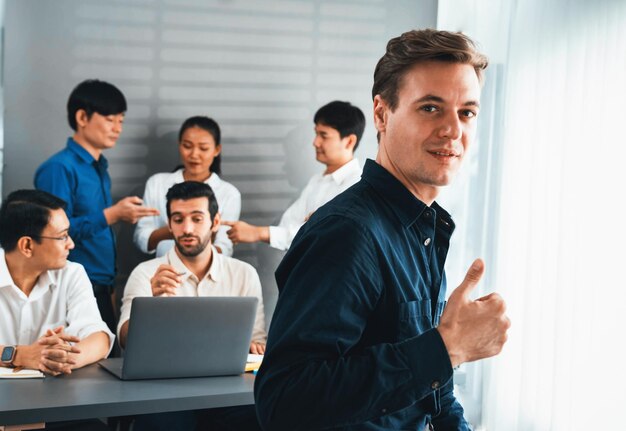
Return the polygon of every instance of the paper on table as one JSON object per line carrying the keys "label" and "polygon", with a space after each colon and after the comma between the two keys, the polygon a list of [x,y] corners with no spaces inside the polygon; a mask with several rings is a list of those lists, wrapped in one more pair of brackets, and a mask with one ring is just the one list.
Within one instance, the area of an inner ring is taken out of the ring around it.
{"label": "paper on table", "polygon": [[260,366],[263,359],[264,355],[254,354],[248,354],[247,361],[245,368],[246,373],[247,372],[254,371],[258,370]]}
{"label": "paper on table", "polygon": [[247,362],[262,362],[264,355],[260,354],[248,354],[247,358]]}
{"label": "paper on table", "polygon": [[45,376],[41,371],[32,369],[22,369],[16,372],[14,368],[0,367],[0,379],[11,378],[11,379],[16,378],[44,378]]}

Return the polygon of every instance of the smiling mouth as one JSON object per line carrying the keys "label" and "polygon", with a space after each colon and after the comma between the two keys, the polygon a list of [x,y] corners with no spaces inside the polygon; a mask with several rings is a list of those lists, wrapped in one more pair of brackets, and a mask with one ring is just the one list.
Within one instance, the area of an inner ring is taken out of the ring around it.
{"label": "smiling mouth", "polygon": [[449,159],[459,157],[459,155],[453,152],[445,151],[429,151],[429,153],[439,158],[447,158]]}

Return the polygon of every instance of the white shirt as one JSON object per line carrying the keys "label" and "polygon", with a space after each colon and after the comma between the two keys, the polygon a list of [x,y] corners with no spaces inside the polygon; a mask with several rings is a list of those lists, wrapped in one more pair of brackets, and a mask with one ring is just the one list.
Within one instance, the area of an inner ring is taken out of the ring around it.
{"label": "white shirt", "polygon": [[90,282],[82,265],[68,261],[63,269],[46,271],[40,276],[29,297],[16,286],[10,274],[6,263],[4,250],[0,249],[0,345],[29,345],[45,334],[47,330],[63,326],[65,332],[83,339],[94,333],[105,332],[110,340],[109,353],[113,345],[114,336],[103,321],[100,315]]}
{"label": "white shirt", "polygon": [[179,273],[186,272],[181,277],[183,282],[177,289],[177,296],[250,296],[259,298],[252,338],[253,341],[265,342],[266,338],[263,300],[260,279],[255,269],[249,264],[221,254],[213,247],[213,259],[210,269],[203,279],[199,280],[184,264],[173,249],[163,256],[139,264],[130,275],[125,287],[117,333],[119,334],[122,326],[130,317],[132,301],[136,297],[147,297],[152,296],[150,281],[161,264],[171,264]]}
{"label": "white shirt", "polygon": [[320,174],[313,175],[299,197],[284,213],[278,226],[269,226],[270,246],[282,250],[288,249],[294,237],[309,215],[360,180],[362,170],[357,159],[353,159],[334,172],[326,175]]}
{"label": "white shirt", "polygon": [[[178,183],[184,182],[183,168],[172,173],[161,173],[151,176],[146,183],[143,200],[145,206],[157,208],[160,212],[159,216],[142,217],[137,223],[134,233],[134,241],[138,248],[145,253],[154,253],[154,250],[148,252],[148,240],[153,231],[168,224],[166,208],[166,195],[169,188]],[[222,220],[238,220],[241,212],[241,196],[236,187],[220,178],[215,172],[204,182],[211,187],[217,200]],[[227,226],[220,226],[213,244],[221,248],[223,254],[231,256],[233,252],[233,246],[226,233],[231,228]],[[158,243],[156,250],[156,257],[162,256],[174,246],[174,240],[165,240]]]}

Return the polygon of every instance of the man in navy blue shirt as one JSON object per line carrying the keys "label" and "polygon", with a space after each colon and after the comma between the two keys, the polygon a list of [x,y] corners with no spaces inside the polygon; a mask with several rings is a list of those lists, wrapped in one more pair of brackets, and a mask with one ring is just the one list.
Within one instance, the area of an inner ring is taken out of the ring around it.
{"label": "man in navy blue shirt", "polygon": [[472,302],[468,296],[483,274],[484,264],[479,258],[471,266],[462,284],[451,293],[446,307],[444,264],[454,226],[449,214],[434,201],[441,187],[450,183],[475,136],[483,69],[487,68],[487,60],[467,37],[458,33],[425,30],[408,32],[390,41],[375,70],[373,93],[374,118],[379,138],[377,161],[367,160],[361,181],[315,212],[299,232],[276,273],[280,295],[271,324],[265,358],[254,385],[257,413],[264,429],[278,430],[317,429],[368,430],[469,430],[462,408],[453,395],[453,367],[500,353],[510,323],[505,314],[505,302],[495,293]]}
{"label": "man in navy blue shirt", "polygon": [[75,243],[75,248],[70,252],[69,260],[83,264],[92,284],[102,318],[114,333],[116,325],[111,296],[116,272],[116,255],[114,235],[110,225],[122,221],[135,224],[140,217],[158,214],[158,210],[142,206],[142,200],[135,196],[125,198],[113,205],[110,192],[111,180],[108,171],[108,162],[102,154],[104,150],[114,147],[122,131],[122,125],[127,105],[125,98],[119,89],[109,83],[97,80],[85,80],[71,92],[67,105],[68,121],[75,134],[67,140],[66,148],[52,156],[39,167],[35,175],[35,187],[57,196],[67,203],[66,212],[70,222],[70,235]]}

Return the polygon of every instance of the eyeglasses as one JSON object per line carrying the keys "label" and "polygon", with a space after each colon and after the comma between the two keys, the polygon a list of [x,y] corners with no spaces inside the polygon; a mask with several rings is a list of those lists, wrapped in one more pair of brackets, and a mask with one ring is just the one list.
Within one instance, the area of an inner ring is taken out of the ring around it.
{"label": "eyeglasses", "polygon": [[60,237],[56,237],[37,235],[32,235],[33,238],[46,239],[61,241],[68,242],[70,239],[70,235],[68,234],[66,234]]}

